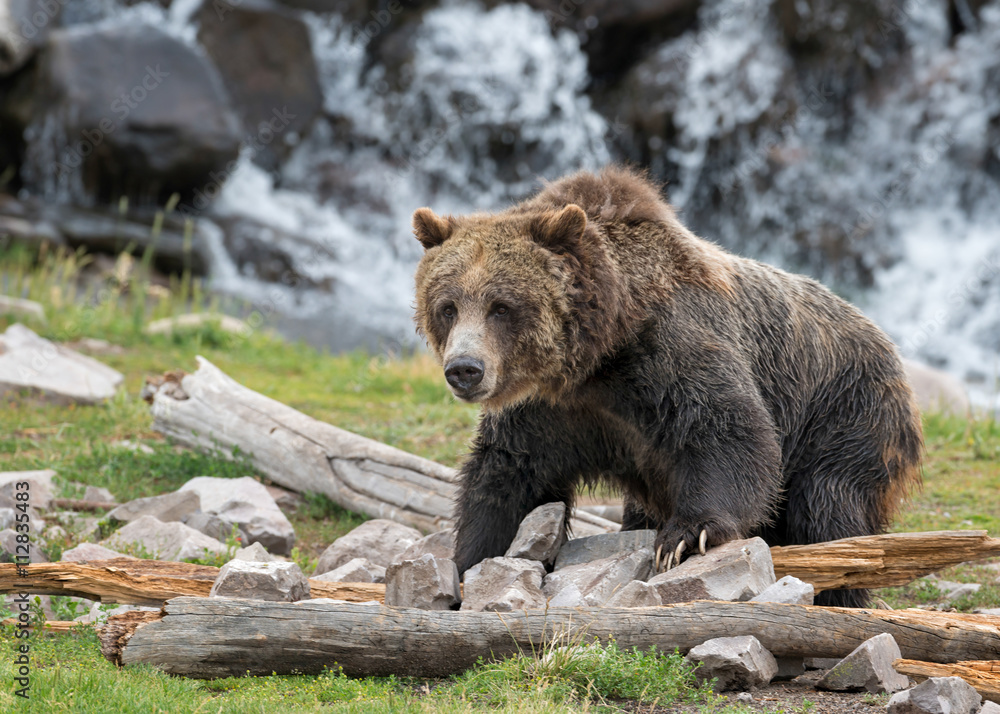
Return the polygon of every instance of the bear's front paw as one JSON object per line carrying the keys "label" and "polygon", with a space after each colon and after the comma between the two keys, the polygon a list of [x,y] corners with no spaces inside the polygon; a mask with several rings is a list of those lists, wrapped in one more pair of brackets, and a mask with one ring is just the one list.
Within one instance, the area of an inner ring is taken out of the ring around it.
{"label": "bear's front paw", "polygon": [[715,521],[708,521],[685,524],[671,520],[665,527],[658,532],[656,540],[656,552],[654,566],[656,572],[664,572],[680,564],[686,556],[696,552],[704,556],[708,549],[725,543],[739,537],[734,527]]}

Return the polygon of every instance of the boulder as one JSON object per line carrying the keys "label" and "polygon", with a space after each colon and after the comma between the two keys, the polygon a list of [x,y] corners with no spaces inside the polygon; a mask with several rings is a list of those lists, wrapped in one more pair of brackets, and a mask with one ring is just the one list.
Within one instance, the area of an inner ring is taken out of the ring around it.
{"label": "boulder", "polygon": [[163,206],[175,191],[185,200],[198,194],[212,198],[235,164],[242,138],[239,119],[231,108],[218,71],[197,49],[156,27],[139,23],[97,23],[52,31],[29,70],[20,74],[4,108],[11,130],[21,132],[30,125],[48,127],[35,133],[25,149],[26,161],[21,173],[26,188],[40,194],[64,186],[78,202],[115,201],[126,195],[138,204]]}
{"label": "boulder", "polygon": [[619,590],[634,580],[643,580],[651,573],[653,552],[646,547],[636,551],[576,565],[566,566],[546,576],[543,585],[543,591],[547,598],[553,599],[570,584],[577,589],[583,597],[588,606],[601,606]]}
{"label": "boulder", "polygon": [[[222,542],[226,542],[233,534],[234,524],[222,519],[219,515],[199,511],[183,517],[180,521],[192,528]],[[250,542],[249,538],[243,530],[236,526],[236,537],[240,544],[246,545]]]}
{"label": "boulder", "polygon": [[814,600],[814,588],[812,584],[804,582],[793,576],[787,575],[768,587],[764,591],[750,599],[751,602],[769,602],[791,604],[813,605]]}
{"label": "boulder", "polygon": [[705,556],[696,555],[683,562],[680,566],[651,578],[648,583],[655,585],[664,604],[702,600],[744,601],[756,596],[775,583],[775,578],[769,548],[761,538],[752,539],[732,541],[709,550]]}
{"label": "boulder", "polygon": [[139,498],[128,502],[113,509],[105,516],[108,521],[114,523],[128,523],[147,515],[151,516],[164,523],[173,522],[184,522],[190,515],[199,511],[201,507],[200,499],[197,493],[189,491],[178,491],[156,496]]}
{"label": "boulder", "polygon": [[586,607],[589,605],[577,585],[572,582],[568,582],[554,595],[548,599],[548,603],[549,607]]}
{"label": "boulder", "polygon": [[907,676],[897,673],[893,668],[893,661],[903,658],[894,638],[887,632],[868,639],[834,666],[815,686],[819,689],[834,691],[867,691],[874,694],[883,693],[892,693],[905,689],[909,686],[909,680]]}
{"label": "boulder", "polygon": [[18,538],[20,534],[11,527],[0,531],[0,562],[7,563],[24,563],[23,556],[28,555],[28,562],[33,563],[49,562],[35,537],[30,533],[28,543],[19,542]]}
{"label": "boulder", "polygon": [[283,562],[269,553],[260,543],[254,543],[247,547],[238,549],[233,556],[233,560],[241,560],[251,562]]}
{"label": "boulder", "polygon": [[653,550],[656,532],[652,530],[634,530],[595,535],[569,540],[561,548],[555,561],[554,569],[558,570],[565,567],[616,556],[645,548]]}
{"label": "boulder", "polygon": [[[13,507],[22,503],[27,503],[32,509],[43,510],[49,510],[56,487],[53,482],[56,472],[50,469],[45,470],[23,471],[0,472],[0,507]],[[18,488],[18,483],[27,483],[27,488]],[[17,498],[20,493],[28,494],[26,498]]]}
{"label": "boulder", "polygon": [[132,556],[128,556],[100,545],[92,543],[80,543],[80,544],[63,552],[60,560],[64,562],[84,562],[96,560],[104,560],[118,558],[135,558]]}
{"label": "boulder", "polygon": [[423,537],[417,529],[385,519],[373,519],[362,524],[330,545],[320,556],[316,570],[317,575],[334,569],[355,558],[363,557],[380,566],[389,567],[399,555]]}
{"label": "boulder", "polygon": [[942,593],[944,603],[949,604],[954,602],[963,597],[975,594],[982,588],[981,584],[975,583],[963,583],[951,581],[934,579],[931,583]]}
{"label": "boulder", "polygon": [[295,530],[264,485],[250,477],[234,479],[210,477],[196,477],[184,484],[179,491],[195,491],[200,497],[203,512],[217,515],[224,523],[237,526],[247,537],[246,545],[259,541],[269,552],[280,555],[289,555],[295,543]]}
{"label": "boulder", "polygon": [[121,374],[97,361],[40,337],[22,325],[13,323],[0,337],[0,397],[7,392],[25,390],[47,402],[58,404],[97,404],[114,396],[123,381]]}
{"label": "boulder", "polygon": [[753,636],[714,638],[690,650],[686,657],[690,661],[701,664],[694,672],[699,681],[716,680],[713,687],[716,692],[731,690],[744,690],[769,683],[778,671],[778,665],[770,652],[763,648],[759,641]]}
{"label": "boulder", "polygon": [[59,25],[65,0],[58,2],[51,0],[4,0],[0,5],[0,77],[9,76],[25,65],[44,41],[51,30]]}
{"label": "boulder", "polygon": [[888,703],[887,714],[975,714],[979,709],[982,697],[973,687],[959,677],[931,677],[914,688],[894,694]]}
{"label": "boulder", "polygon": [[386,570],[385,605],[389,607],[409,607],[432,610],[450,610],[461,601],[458,571],[454,561],[436,558],[430,554],[426,554],[417,559],[391,564]]}
{"label": "boulder", "polygon": [[111,493],[109,489],[102,487],[90,486],[86,486],[82,498],[83,500],[88,501],[107,503],[112,504],[117,503],[116,497]]}
{"label": "boulder", "polygon": [[149,515],[145,515],[124,526],[100,544],[114,550],[141,549],[150,556],[160,560],[179,561],[204,558],[206,554],[224,554],[227,550],[224,544],[181,523],[176,522],[164,523]]}
{"label": "boulder", "polygon": [[507,558],[524,559],[538,561],[546,565],[553,565],[565,538],[566,506],[561,501],[540,506],[531,511],[522,521],[512,542],[505,554]]}
{"label": "boulder", "polygon": [[44,307],[39,303],[29,300],[0,295],[0,315],[7,315],[19,318],[30,318],[42,323],[46,322]]}
{"label": "boulder", "polygon": [[979,714],[1000,714],[1000,704],[996,703],[992,701],[985,701],[982,706],[978,713]]}
{"label": "boulder", "polygon": [[970,413],[971,405],[966,388],[957,378],[945,372],[903,357],[902,361],[908,381],[917,399],[921,412],[928,413],[939,413],[965,417]]}
{"label": "boulder", "polygon": [[295,562],[258,562],[242,560],[233,560],[222,566],[210,592],[210,597],[229,597],[282,602],[293,602],[309,599],[310,592],[309,582]]}
{"label": "boulder", "polygon": [[508,612],[526,609],[545,608],[546,598],[541,589],[545,571],[543,564],[535,559],[508,557],[498,557],[483,560],[465,573],[462,610]]}
{"label": "boulder", "polygon": [[395,558],[396,562],[416,559],[429,552],[437,558],[454,559],[455,545],[455,534],[454,529],[449,528],[426,536],[415,542]]}
{"label": "boulder", "polygon": [[265,168],[275,170],[322,110],[323,94],[307,25],[292,13],[276,5],[252,3],[233,3],[220,13],[216,0],[205,0],[194,16],[199,28],[198,35],[199,42],[219,70],[236,111],[242,119],[244,133],[258,140],[249,142],[254,161]]}
{"label": "boulder", "polygon": [[355,558],[333,570],[317,575],[315,579],[332,582],[367,583],[385,583],[386,568],[375,564],[365,558]]}
{"label": "boulder", "polygon": [[619,607],[628,608],[661,606],[662,602],[655,586],[640,580],[634,580],[626,585],[612,596],[605,604],[606,607]]}
{"label": "boulder", "polygon": [[144,332],[149,335],[171,335],[174,331],[189,330],[196,330],[206,325],[214,325],[223,332],[241,335],[248,335],[253,331],[247,323],[234,317],[214,312],[192,313],[152,321],[144,328]]}

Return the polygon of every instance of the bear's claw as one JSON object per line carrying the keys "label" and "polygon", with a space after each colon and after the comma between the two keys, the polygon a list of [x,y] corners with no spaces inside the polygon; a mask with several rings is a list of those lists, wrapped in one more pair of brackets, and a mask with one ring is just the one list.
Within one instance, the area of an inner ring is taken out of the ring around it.
{"label": "bear's claw", "polygon": [[707,535],[707,530],[703,529],[700,534],[699,539],[699,552],[702,556],[706,554]]}
{"label": "bear's claw", "polygon": [[[663,545],[662,544],[657,547],[654,562],[654,572],[660,573],[668,571],[673,568],[680,565],[683,554],[687,548],[687,541],[681,540],[673,551],[668,553],[665,562],[662,558]],[[698,551],[700,555],[705,555],[707,551],[707,544],[708,534],[707,529],[702,529],[699,536],[698,543]]]}

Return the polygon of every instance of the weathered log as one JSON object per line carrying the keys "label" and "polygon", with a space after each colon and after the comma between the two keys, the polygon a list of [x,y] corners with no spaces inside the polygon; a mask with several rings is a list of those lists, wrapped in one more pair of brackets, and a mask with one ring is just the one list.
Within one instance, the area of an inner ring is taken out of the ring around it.
{"label": "weathered log", "polygon": [[[47,620],[40,625],[44,631],[51,632],[68,632],[74,629],[90,627],[90,625],[75,621]],[[11,626],[19,624],[17,618],[6,618],[0,622],[0,624]],[[31,628],[36,628],[39,626],[32,623]]]}
{"label": "weathered log", "polygon": [[[985,699],[1000,703],[1000,660],[980,661],[962,661],[952,664],[946,664],[900,659],[894,661],[893,666],[897,672],[911,676],[921,681],[930,677],[960,677],[977,690]],[[999,650],[994,656],[1000,655]]]}
{"label": "weathered log", "polygon": [[[428,533],[451,526],[457,474],[454,469],[308,417],[292,408],[242,386],[206,360],[198,356],[199,369],[193,374],[169,373],[157,384],[147,384],[147,393],[151,393],[154,429],[193,449],[231,454],[234,446],[249,456],[254,466],[275,483],[296,491],[321,493],[349,510],[414,526]],[[617,530],[619,525],[592,515],[572,519],[573,532],[579,536]]]}
{"label": "weathered log", "polygon": [[384,675],[438,677],[464,671],[480,658],[493,659],[519,652],[536,652],[547,644],[614,640],[623,648],[656,646],[660,651],[687,650],[709,639],[724,636],[753,635],[776,656],[844,657],[866,640],[885,631],[893,635],[905,657],[944,663],[993,656],[1000,644],[1000,618],[914,610],[882,611],[765,603],[733,603],[704,601],[653,608],[556,608],[506,613],[434,611],[318,601],[279,603],[235,599],[177,598],[166,603],[164,617],[137,630],[121,649],[107,642],[106,657],[124,665],[151,664],[169,673],[199,678],[210,678],[251,674],[316,673],[336,662],[350,676]]}
{"label": "weathered log", "polygon": [[[219,568],[185,563],[124,558],[100,561],[41,563],[18,566],[14,564],[0,564],[0,592],[22,592],[45,595],[69,595],[115,603],[158,606],[169,599],[181,596],[207,597],[219,572]],[[340,583],[310,580],[310,591],[313,598],[330,598],[352,602],[383,601],[385,586],[365,583]]]}
{"label": "weathered log", "polygon": [[940,531],[932,532],[901,533],[850,538],[823,543],[770,548],[776,576],[792,575],[813,585],[816,591],[843,588],[873,588],[903,585],[917,578],[953,565],[1000,555],[1000,538],[989,538],[987,531]]}

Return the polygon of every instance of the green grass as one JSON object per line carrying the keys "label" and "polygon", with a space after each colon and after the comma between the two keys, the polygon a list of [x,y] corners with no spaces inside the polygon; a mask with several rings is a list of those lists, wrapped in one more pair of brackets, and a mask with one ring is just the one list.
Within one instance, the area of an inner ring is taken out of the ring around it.
{"label": "green grass", "polygon": [[[0,397],[0,470],[54,468],[63,484],[74,482],[110,488],[120,501],[172,491],[194,476],[261,477],[241,454],[198,454],[179,448],[153,431],[148,406],[138,396],[145,379],[173,369],[193,370],[200,353],[241,383],[317,418],[452,466],[460,463],[477,420],[476,407],[456,403],[446,390],[438,367],[424,354],[377,356],[360,353],[336,355],[281,340],[263,328],[246,335],[230,335],[211,325],[166,336],[147,337],[141,329],[149,320],[185,312],[220,309],[191,278],[175,280],[166,291],[150,288],[143,263],[121,261],[113,274],[90,281],[90,289],[77,288],[86,258],[75,255],[43,255],[36,265],[24,253],[0,254],[0,292],[35,299],[47,307],[48,323],[26,323],[45,337],[62,342],[88,337],[106,340],[123,349],[96,357],[125,374],[125,389],[108,403],[91,407],[51,407],[24,393]],[[14,701],[11,687],[0,688],[0,710],[64,712],[459,711],[634,711],[638,703],[683,705],[686,711],[744,712],[694,685],[689,668],[676,655],[582,648],[554,649],[540,659],[528,655],[480,664],[461,676],[446,680],[350,679],[335,670],[318,676],[250,677],[205,682],[169,677],[147,667],[118,670],[101,658],[95,635],[88,631],[66,635],[36,635],[32,641],[32,701]],[[896,530],[984,529],[1000,537],[1000,424],[930,417],[924,419],[927,447],[924,488],[904,506]],[[291,519],[299,537],[294,559],[309,573],[322,549],[364,520],[317,495],[309,495]],[[947,579],[984,583],[978,594],[953,604],[960,610],[1000,606],[1000,586],[992,584],[1000,573],[976,566],[960,566],[940,574]],[[894,607],[935,603],[940,594],[923,581],[875,593]],[[13,674],[13,629],[0,627],[0,678],[9,683]],[[76,543],[74,535],[50,545],[52,557]],[[152,454],[115,445],[124,440],[150,447]],[[69,615],[69,601],[56,600],[57,612]],[[0,314],[0,332],[17,320]],[[80,495],[64,484],[65,496]]]}

